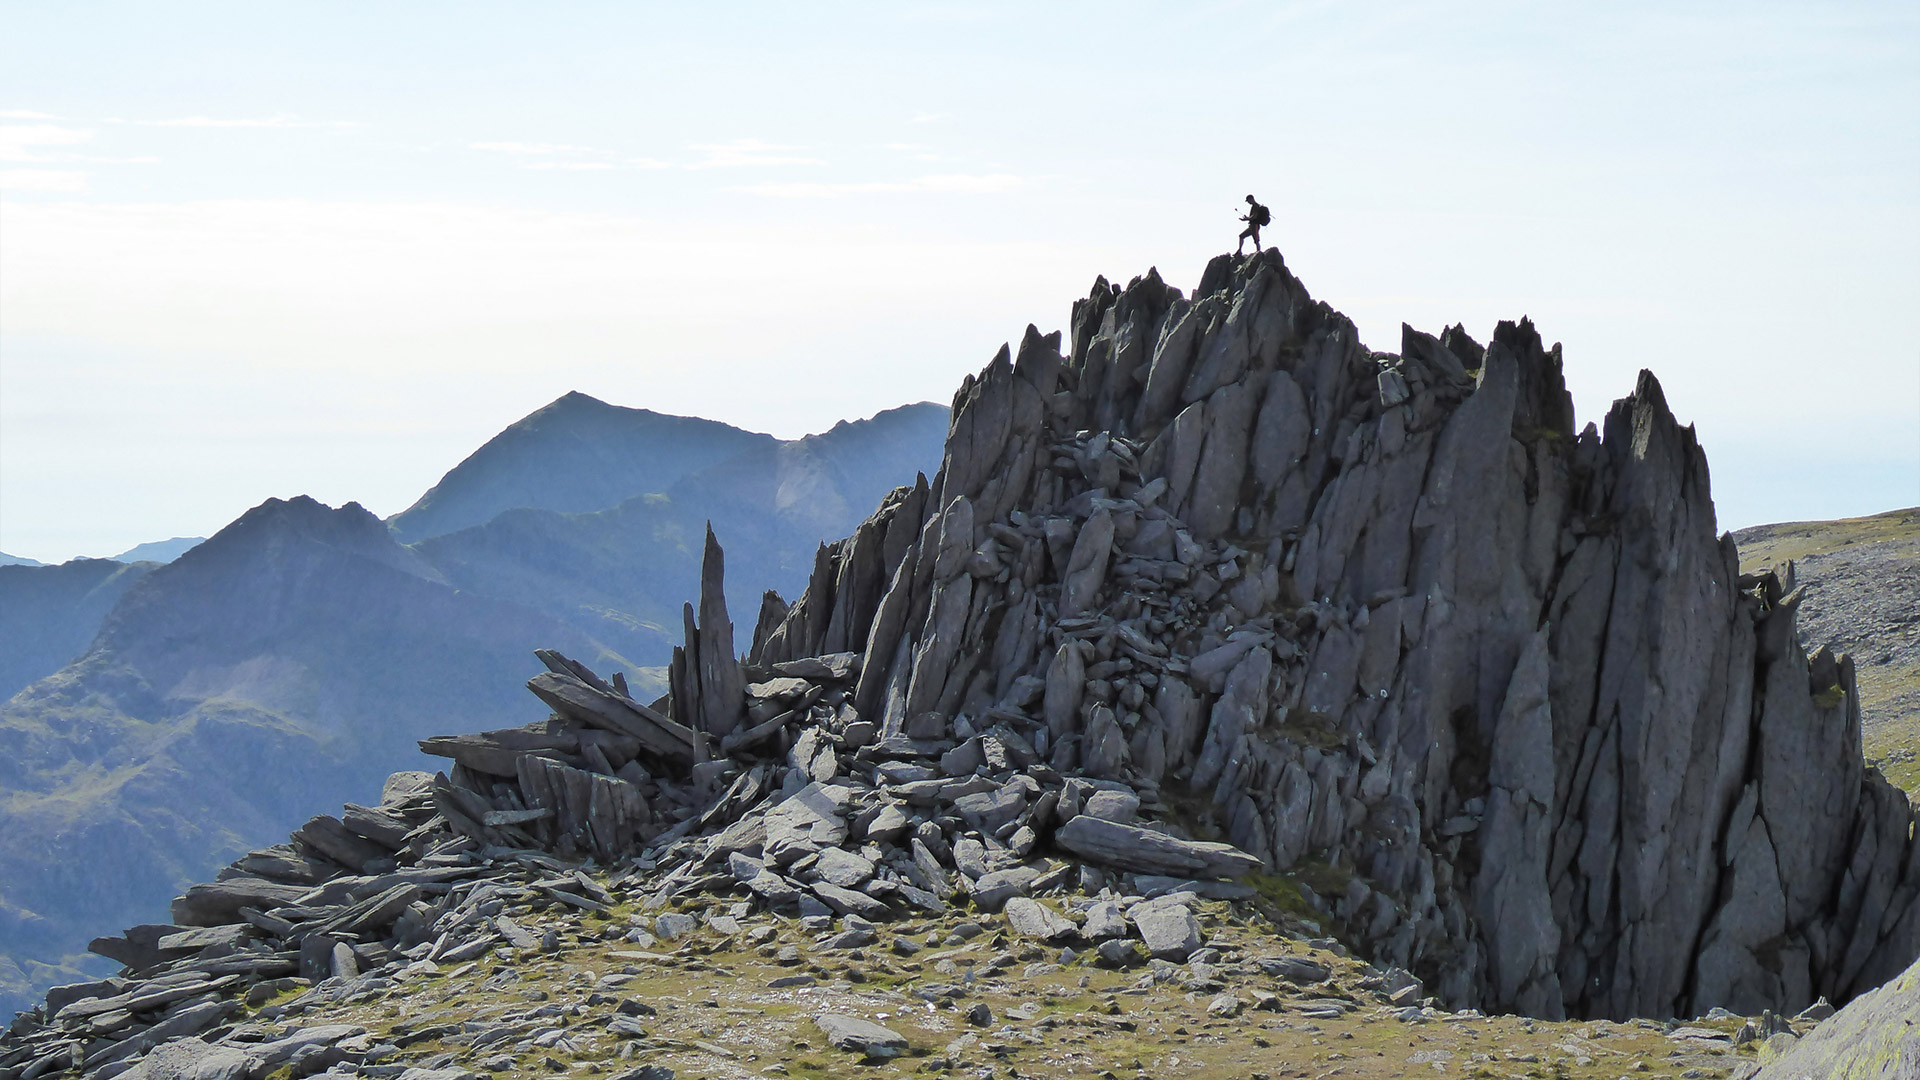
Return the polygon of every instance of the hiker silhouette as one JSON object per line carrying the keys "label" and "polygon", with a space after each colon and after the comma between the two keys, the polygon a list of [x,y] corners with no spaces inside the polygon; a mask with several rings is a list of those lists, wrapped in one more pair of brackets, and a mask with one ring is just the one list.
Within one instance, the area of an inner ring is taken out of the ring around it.
{"label": "hiker silhouette", "polygon": [[1261,249],[1259,231],[1261,227],[1270,223],[1271,217],[1269,209],[1257,202],[1254,196],[1250,194],[1244,199],[1249,205],[1249,212],[1236,218],[1247,223],[1247,228],[1240,233],[1239,242],[1236,248],[1236,255],[1240,254],[1248,237],[1253,239],[1257,254]]}

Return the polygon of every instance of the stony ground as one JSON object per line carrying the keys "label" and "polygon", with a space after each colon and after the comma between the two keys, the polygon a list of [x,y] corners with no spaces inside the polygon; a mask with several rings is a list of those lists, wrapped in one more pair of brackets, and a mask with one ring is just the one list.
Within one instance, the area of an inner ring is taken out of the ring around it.
{"label": "stony ground", "polygon": [[[869,927],[855,919],[805,921],[752,913],[726,902],[642,912],[626,901],[601,914],[539,900],[505,905],[499,912],[544,942],[519,953],[508,946],[462,964],[396,961],[389,970],[287,991],[255,1010],[229,1038],[274,1038],[303,1026],[343,1024],[366,1028],[360,1076],[398,1076],[408,1068],[460,1070],[506,1078],[601,1074],[647,1080],[766,1077],[1160,1077],[1745,1077],[1767,1045],[1733,1045],[1742,1018],[1660,1023],[1548,1022],[1437,1011],[1416,986],[1397,989],[1331,940],[1311,938],[1315,928],[1262,903],[1197,901],[1206,946],[1183,964],[1144,960],[1111,967],[1077,941],[1049,944],[1016,936],[1005,916],[957,911],[943,917]],[[879,1024],[901,1041],[872,1055],[831,1045],[826,1031],[844,1026],[836,1017]]]}
{"label": "stony ground", "polygon": [[1737,532],[1743,572],[1756,572],[1793,560],[1807,595],[1800,609],[1799,627],[1802,644],[1810,650],[1825,645],[1854,657],[1861,700],[1866,754],[1888,778],[1912,794],[1920,794],[1920,508],[1907,508],[1870,517],[1761,526]]}

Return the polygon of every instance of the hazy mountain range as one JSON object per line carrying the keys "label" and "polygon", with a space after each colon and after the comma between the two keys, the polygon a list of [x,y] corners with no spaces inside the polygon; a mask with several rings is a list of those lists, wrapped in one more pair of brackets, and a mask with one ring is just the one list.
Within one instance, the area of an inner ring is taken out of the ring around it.
{"label": "hazy mountain range", "polygon": [[571,393],[508,428],[448,473],[412,507],[384,523],[356,503],[333,509],[306,497],[265,502],[167,565],[79,559],[54,567],[0,565],[0,693],[24,687],[0,708],[0,1017],[25,1004],[29,992],[83,971],[112,968],[82,954],[92,930],[164,918],[167,898],[247,847],[277,841],[316,807],[375,797],[382,776],[414,756],[414,740],[455,723],[464,731],[526,722],[533,648],[554,647],[651,690],[680,630],[680,603],[697,592],[700,545],[707,520],[727,544],[729,599],[740,636],[749,634],[762,589],[798,592],[820,541],[846,535],[891,488],[937,467],[948,422],[945,407],[914,404],[791,442],[707,421],[618,407]]}
{"label": "hazy mountain range", "polygon": [[[176,537],[165,540],[146,542],[103,560],[82,556],[70,561],[110,561],[123,563],[144,562],[166,563],[171,561],[205,539],[204,537]],[[37,567],[51,565],[29,558],[0,552],[0,567],[13,566]]]}

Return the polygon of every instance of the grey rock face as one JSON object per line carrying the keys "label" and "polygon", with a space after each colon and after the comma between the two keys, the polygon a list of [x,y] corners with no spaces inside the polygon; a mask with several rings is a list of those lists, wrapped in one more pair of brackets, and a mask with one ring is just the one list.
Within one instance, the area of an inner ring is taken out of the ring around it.
{"label": "grey rock face", "polygon": [[1137,817],[1141,803],[1139,798],[1132,793],[1107,789],[1094,791],[1087,799],[1082,813],[1092,817],[1119,824],[1131,824]]}
{"label": "grey rock face", "polygon": [[158,1047],[133,1069],[120,1075],[138,1080],[242,1080],[261,1063],[238,1048],[212,1045],[196,1040],[181,1040]]}
{"label": "grey rock face", "polygon": [[986,873],[974,881],[972,890],[975,901],[981,909],[991,912],[999,911],[1011,898],[1023,895],[1030,883],[1039,877],[1039,871],[1024,867]]}
{"label": "grey rock face", "polygon": [[1080,931],[1082,936],[1089,940],[1099,940],[1124,936],[1127,932],[1127,922],[1118,904],[1108,901],[1094,904],[1088,910]]}
{"label": "grey rock face", "polygon": [[831,847],[823,850],[812,871],[822,881],[841,888],[855,889],[873,877],[875,867],[871,861],[857,854],[838,847]]}
{"label": "grey rock face", "polygon": [[1124,938],[1110,938],[1101,942],[1095,950],[1100,962],[1112,967],[1128,967],[1141,961],[1140,946],[1134,941]]}
{"label": "grey rock face", "polygon": [[1760,1069],[1752,1080],[1888,1080],[1915,1075],[1920,1068],[1920,964],[1913,965],[1893,980],[1865,994],[1825,1020],[1783,1054]]}
{"label": "grey rock face", "polygon": [[1013,897],[1005,902],[1004,913],[1011,929],[1020,936],[1048,941],[1058,941],[1073,937],[1078,932],[1075,924],[1063,916],[1037,901],[1024,897]]}
{"label": "grey rock face", "polygon": [[959,743],[991,722],[1012,725],[1056,771],[1178,789],[1211,803],[1224,840],[1252,859],[1184,862],[1148,834],[1117,836],[1063,793],[1039,845],[1120,870],[1203,878],[1318,860],[1353,869],[1355,884],[1328,911],[1377,962],[1414,971],[1448,1003],[1556,1016],[1692,1015],[1713,1005],[1798,1010],[1822,994],[1839,1001],[1893,975],[1920,951],[1920,874],[1905,857],[1913,814],[1859,763],[1858,709],[1849,661],[1806,657],[1795,644],[1792,572],[1741,578],[1731,541],[1716,534],[1703,451],[1646,373],[1600,424],[1576,430],[1560,353],[1526,320],[1498,325],[1484,345],[1456,327],[1437,337],[1405,327],[1399,355],[1367,352],[1350,321],[1313,301],[1276,254],[1212,265],[1199,295],[1185,299],[1150,274],[1117,292],[1103,281],[1075,307],[1070,347],[1031,333],[960,388],[945,462],[925,505],[967,508],[968,538],[952,515],[929,514],[873,610],[899,613],[861,681],[910,689],[886,724]]}
{"label": "grey rock face", "polygon": [[768,857],[783,865],[804,856],[841,843],[847,838],[848,828],[845,820],[846,790],[834,785],[816,783],[806,786],[768,814],[765,848]]}
{"label": "grey rock face", "polygon": [[706,535],[702,572],[696,654],[688,656],[685,662],[690,681],[697,672],[699,730],[718,738],[731,734],[740,724],[744,683],[733,649],[733,626],[729,620],[723,588],[724,556],[710,525]]}
{"label": "grey rock face", "polygon": [[658,916],[655,921],[655,933],[664,940],[672,941],[693,932],[699,926],[698,921],[694,916],[682,913],[672,912]]}
{"label": "grey rock face", "polygon": [[887,905],[860,892],[821,881],[814,883],[811,887],[814,893],[839,915],[855,915],[870,918],[890,918],[892,913]]}

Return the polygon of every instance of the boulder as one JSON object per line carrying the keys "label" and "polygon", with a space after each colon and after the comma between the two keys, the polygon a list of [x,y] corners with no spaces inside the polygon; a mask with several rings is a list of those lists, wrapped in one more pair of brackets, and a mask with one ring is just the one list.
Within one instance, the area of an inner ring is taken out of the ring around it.
{"label": "boulder", "polygon": [[837,1013],[820,1013],[812,1019],[832,1047],[861,1054],[869,1058],[892,1058],[905,1053],[910,1045],[903,1036],[885,1027],[868,1020]]}
{"label": "boulder", "polygon": [[806,786],[767,814],[765,852],[769,859],[781,865],[786,865],[803,857],[840,844],[848,838],[848,826],[845,816],[851,798],[846,788],[815,782]]}
{"label": "boulder", "polygon": [[810,872],[821,881],[844,889],[856,889],[874,876],[875,865],[863,856],[839,847],[823,849]]}
{"label": "boulder", "polygon": [[1003,911],[1010,927],[1016,935],[1052,942],[1067,939],[1077,935],[1077,928],[1073,922],[1038,901],[1017,895],[1005,901]]}
{"label": "boulder", "polygon": [[1844,1006],[1758,1071],[1752,1080],[1893,1080],[1913,1076],[1920,1065],[1920,962],[1915,963],[1895,979]]}
{"label": "boulder", "polygon": [[1156,959],[1183,962],[1203,944],[1201,928],[1193,913],[1184,905],[1149,902],[1138,905],[1129,912],[1129,917],[1149,953]]}
{"label": "boulder", "polygon": [[988,873],[974,880],[970,890],[977,905],[984,911],[997,912],[1012,898],[1024,895],[1029,885],[1041,875],[1039,871],[1029,867],[1017,867]]}
{"label": "boulder", "polygon": [[119,1075],[133,1080],[246,1080],[262,1063],[239,1047],[211,1045],[198,1040],[183,1039],[156,1047],[131,1069]]}
{"label": "boulder", "polygon": [[1067,822],[1055,833],[1055,843],[1089,861],[1119,869],[1182,877],[1239,877],[1262,867],[1260,860],[1226,843],[1184,840],[1138,826],[1109,821],[1083,814]]}

